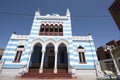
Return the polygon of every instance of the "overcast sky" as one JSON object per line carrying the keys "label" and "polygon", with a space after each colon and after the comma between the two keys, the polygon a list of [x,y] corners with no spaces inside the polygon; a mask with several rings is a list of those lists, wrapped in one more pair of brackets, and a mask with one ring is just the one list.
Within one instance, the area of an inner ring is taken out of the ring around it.
{"label": "overcast sky", "polygon": [[87,35],[90,33],[92,34],[96,48],[102,45],[103,45],[109,41],[114,40],[112,39],[119,40],[120,38],[120,32],[117,27],[108,10],[109,6],[111,5],[114,0],[0,0],[0,48],[6,48],[7,42],[8,44],[8,40],[13,32],[17,32],[17,34],[21,34],[19,35],[25,34],[29,35],[33,20],[35,11],[39,8],[40,10],[41,15],[51,14],[53,13],[57,13],[63,16],[66,14],[66,11],[68,7],[71,13],[72,28],[73,36],[82,36]]}

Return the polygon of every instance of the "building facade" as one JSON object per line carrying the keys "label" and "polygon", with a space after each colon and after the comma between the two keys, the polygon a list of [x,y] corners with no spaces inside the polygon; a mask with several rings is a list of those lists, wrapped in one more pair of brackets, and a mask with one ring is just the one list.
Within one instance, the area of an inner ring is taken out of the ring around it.
{"label": "building facade", "polygon": [[[97,52],[96,50],[97,53],[98,59],[100,61],[101,67],[103,71],[107,70],[112,71],[116,76],[117,72],[113,61],[112,56],[110,53],[112,52],[113,55],[115,60],[116,60],[117,64],[119,68],[120,71],[120,55],[118,55],[119,53],[119,51],[118,51],[120,48],[119,49],[120,45],[120,40],[114,40],[107,42],[105,46],[99,46],[101,47],[97,48]],[[107,49],[107,46],[115,46],[112,48],[116,48],[114,49],[110,52],[111,51]]]}
{"label": "building facade", "polygon": [[110,5],[109,10],[114,20],[117,25],[119,30],[120,30],[120,0],[115,0],[111,6]]}
{"label": "building facade", "polygon": [[[22,72],[29,73],[30,68],[36,68],[40,69],[38,71],[39,73],[43,73],[45,68],[51,68],[56,75],[58,71],[58,69],[63,67],[67,69],[68,73],[73,77],[77,76],[79,78],[82,80],[86,80],[87,79],[92,80],[96,80],[97,74],[96,66],[97,58],[93,40],[91,35],[83,36],[72,36],[72,30],[70,14],[68,8],[65,16],[61,16],[58,14],[51,14],[53,15],[48,14],[44,16],[43,17],[40,13],[40,11],[36,11],[32,26],[30,33],[30,35],[19,35],[15,33],[12,34],[9,40],[3,55],[2,60],[4,62],[2,70],[2,74],[16,75],[20,73],[21,71],[21,67],[25,66],[24,67],[24,68],[22,71]],[[14,70],[14,74],[13,72]]]}
{"label": "building facade", "polygon": [[96,52],[97,54],[98,60],[102,60],[111,59],[111,55],[108,53],[110,52],[105,50],[107,45],[108,46],[114,45],[114,47],[119,47],[120,45],[120,40],[112,40],[108,42],[107,42],[105,46],[102,46],[98,47]]}
{"label": "building facade", "polygon": [[1,60],[4,50],[5,49],[0,49],[0,60]]}

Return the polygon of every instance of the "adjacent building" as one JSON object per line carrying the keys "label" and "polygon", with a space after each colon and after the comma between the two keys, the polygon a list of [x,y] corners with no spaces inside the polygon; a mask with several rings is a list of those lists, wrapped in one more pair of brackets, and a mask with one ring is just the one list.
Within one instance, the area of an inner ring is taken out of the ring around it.
{"label": "adjacent building", "polygon": [[[103,71],[108,70],[111,71],[116,74],[116,70],[112,59],[111,54],[109,50],[107,50],[107,46],[114,46],[113,48],[115,47],[116,48],[116,50],[118,50],[120,46],[120,40],[113,40],[106,43],[106,45],[105,46],[101,46],[99,48],[98,47],[96,52],[97,52],[97,55],[100,62],[101,64],[101,67]],[[120,70],[120,56],[118,56],[115,58]],[[117,54],[119,54],[119,51],[117,51]],[[112,53],[113,53],[113,50]],[[115,51],[115,50],[114,50]],[[114,54],[113,55],[114,55]],[[114,56],[115,57],[115,56]]]}
{"label": "adjacent building", "polygon": [[4,50],[5,49],[0,49],[0,60],[1,60]]}
{"label": "adjacent building", "polygon": [[51,14],[44,15],[44,16],[40,14],[40,11],[36,11],[35,14],[31,30],[29,35],[18,35],[17,33],[13,33],[9,39],[8,43],[4,52],[2,59],[4,62],[2,69],[2,74],[14,76],[18,75],[20,73],[26,73],[21,75],[24,75],[31,72],[29,71],[34,68],[37,69],[37,73],[42,75],[46,69],[51,69],[54,74],[58,74],[59,73],[59,69],[63,69],[67,70],[67,73],[72,77],[76,77],[82,80],[96,80],[97,75],[96,62],[98,62],[98,60],[96,54],[94,43],[92,36],[93,35],[79,36],[72,36],[72,28],[74,28],[71,24],[71,18],[69,9],[68,8],[65,16],[60,16],[59,14],[55,14],[49,15]]}
{"label": "adjacent building", "polygon": [[117,25],[119,30],[120,30],[120,0],[115,0],[111,6],[110,5],[109,10],[114,20]]}
{"label": "adjacent building", "polygon": [[110,56],[109,51],[106,51],[106,46],[109,46],[114,45],[114,47],[116,47],[120,46],[120,40],[113,40],[108,42],[107,42],[105,46],[102,46],[98,47],[96,52],[97,54],[98,59],[101,60],[111,59],[111,54]]}

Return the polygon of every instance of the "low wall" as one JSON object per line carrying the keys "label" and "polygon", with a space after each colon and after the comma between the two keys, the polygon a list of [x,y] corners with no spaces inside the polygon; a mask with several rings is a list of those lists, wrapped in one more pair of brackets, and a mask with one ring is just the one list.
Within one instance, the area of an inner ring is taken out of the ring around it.
{"label": "low wall", "polygon": [[76,70],[76,75],[78,80],[96,80],[97,78],[96,71],[94,70]]}

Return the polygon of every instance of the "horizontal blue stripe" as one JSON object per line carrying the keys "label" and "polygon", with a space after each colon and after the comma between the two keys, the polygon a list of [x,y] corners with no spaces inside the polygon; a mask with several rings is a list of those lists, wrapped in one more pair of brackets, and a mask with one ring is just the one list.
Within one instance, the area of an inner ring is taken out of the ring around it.
{"label": "horizontal blue stripe", "polygon": [[41,25],[40,22],[34,21],[32,25],[32,27],[36,26],[40,26]]}
{"label": "horizontal blue stripe", "polygon": [[[80,60],[78,59],[72,59],[74,58],[70,59],[70,61],[74,62],[78,62],[79,64]],[[87,59],[86,57],[86,62],[96,62],[98,60],[87,60]]]}
{"label": "horizontal blue stripe", "polygon": [[96,52],[96,51],[92,49],[93,50],[87,50],[86,48],[86,52]]}
{"label": "horizontal blue stripe", "polygon": [[64,33],[63,36],[72,36],[72,34],[70,33],[66,34],[68,33]]}
{"label": "horizontal blue stripe", "polygon": [[79,60],[77,59],[70,58],[70,61],[75,62],[79,62]]}
{"label": "horizontal blue stripe", "polygon": [[70,31],[64,31],[64,34],[69,33],[73,33]]}
{"label": "horizontal blue stripe", "polygon": [[31,49],[31,46],[27,46],[26,49]]}
{"label": "horizontal blue stripe", "polygon": [[5,58],[6,63],[7,61],[12,62],[14,60],[10,58]]}
{"label": "horizontal blue stripe", "polygon": [[13,63],[15,64],[4,64],[3,68],[12,68],[16,69],[21,68],[21,64],[17,64]]}
{"label": "horizontal blue stripe", "polygon": [[36,32],[32,31],[31,30],[31,34],[37,34],[38,36],[39,32],[40,31],[34,31]]}
{"label": "horizontal blue stripe", "polygon": [[4,54],[4,56],[15,56],[15,54],[13,53],[8,53]]}
{"label": "horizontal blue stripe", "polygon": [[65,24],[71,24],[69,20],[68,22],[63,22],[63,26]]}
{"label": "horizontal blue stripe", "polygon": [[6,48],[5,51],[15,51],[17,47],[15,48]]}
{"label": "horizontal blue stripe", "polygon": [[68,53],[68,54],[73,56],[75,55],[71,52]]}
{"label": "horizontal blue stripe", "polygon": [[35,36],[39,34],[37,33],[30,32],[32,33],[29,34],[34,35],[35,35]]}
{"label": "horizontal blue stripe", "polygon": [[96,60],[87,60],[86,58],[86,62],[94,62]]}
{"label": "horizontal blue stripe", "polygon": [[32,28],[31,32],[32,31],[38,31],[40,30],[36,28]]}
{"label": "horizontal blue stripe", "polygon": [[70,47],[67,49],[72,50],[73,50],[73,47]]}
{"label": "horizontal blue stripe", "polygon": [[93,65],[84,65],[80,64],[82,65],[74,65],[75,69],[95,69],[95,66]]}
{"label": "horizontal blue stripe", "polygon": [[70,42],[68,43],[72,45],[70,46],[74,46],[72,44],[74,43],[70,41],[72,40],[67,41]]}
{"label": "horizontal blue stripe", "polygon": [[29,60],[29,56],[28,58],[23,58],[20,60],[24,61],[28,61]]}
{"label": "horizontal blue stripe", "polygon": [[[96,55],[89,54],[85,54],[85,58],[90,57],[94,58],[93,57],[93,56],[96,57]],[[69,52],[69,54],[75,56],[73,57],[78,57],[79,56],[78,53],[73,54],[72,52]]]}
{"label": "horizontal blue stripe", "polygon": [[38,22],[34,20],[33,24],[39,24],[40,26],[40,22]]}
{"label": "horizontal blue stripe", "polygon": [[84,45],[85,48],[89,48],[94,47],[94,45]]}
{"label": "horizontal blue stripe", "polygon": [[31,25],[34,26],[38,26],[39,27],[41,25],[37,24],[39,25],[35,24]]}
{"label": "horizontal blue stripe", "polygon": [[11,43],[6,46],[17,46],[19,44],[15,44]]}
{"label": "horizontal blue stripe", "polygon": [[73,42],[80,44],[80,43],[83,44],[89,44],[89,40],[74,40],[73,38]]}
{"label": "horizontal blue stripe", "polygon": [[66,37],[67,40],[72,40],[72,38],[68,38]]}

